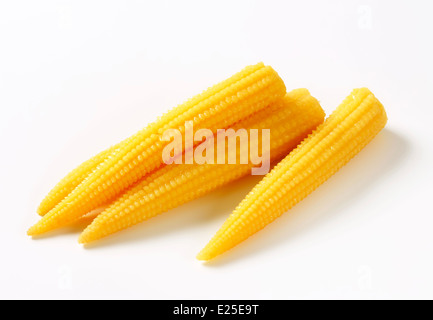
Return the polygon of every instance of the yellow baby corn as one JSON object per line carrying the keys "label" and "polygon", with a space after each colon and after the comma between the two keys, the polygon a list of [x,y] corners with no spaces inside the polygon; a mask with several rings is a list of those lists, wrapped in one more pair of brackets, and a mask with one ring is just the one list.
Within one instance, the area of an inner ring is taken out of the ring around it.
{"label": "yellow baby corn", "polygon": [[283,81],[271,67],[260,64],[248,67],[230,78],[198,95],[185,103],[173,109],[158,120],[139,132],[114,155],[108,158],[67,196],[35,225],[28,230],[28,235],[37,235],[68,224],[103,204],[113,200],[117,196],[144,176],[162,165],[162,151],[168,143],[161,139],[164,132],[168,129],[178,129],[182,134],[184,130],[185,121],[192,121],[195,129],[207,128],[215,133],[217,129],[226,128],[244,118],[264,108],[285,95],[285,87]]}
{"label": "yellow baby corn", "polygon": [[42,216],[49,212],[51,210],[79,185],[82,181],[92,173],[109,155],[114,153],[118,149],[117,145],[105,150],[88,160],[84,162],[69,173],[53,188],[43,200],[40,204],[37,210],[38,214]]}
{"label": "yellow baby corn", "polygon": [[95,170],[101,164],[109,157],[111,157],[120,150],[123,144],[128,144],[130,140],[132,140],[134,136],[133,136],[99,153],[81,164],[70,172],[59,182],[54,187],[43,200],[40,204],[37,210],[37,213],[42,216],[49,212],[67,196]]}
{"label": "yellow baby corn", "polygon": [[42,216],[49,212],[67,196],[94,171],[108,158],[111,157],[120,150],[123,144],[127,144],[136,136],[134,135],[121,142],[99,153],[81,164],[66,175],[47,195],[40,204],[37,210],[37,213]]}
{"label": "yellow baby corn", "polygon": [[[95,219],[83,232],[79,239],[79,243],[88,243],[141,222],[205,194],[228,183],[248,174],[253,166],[254,161],[250,158],[248,164],[192,164],[168,165],[147,176],[144,180],[128,191],[99,215]],[[269,149],[271,161],[283,157],[324,120],[325,115],[317,100],[312,97],[306,89],[299,89],[291,92],[264,110],[260,111],[231,127],[235,130],[242,129],[270,129],[271,136]],[[239,157],[240,149],[238,144],[237,151]]]}
{"label": "yellow baby corn", "polygon": [[304,198],[335,173],[362,149],[380,132],[387,122],[387,117],[383,106],[367,88],[354,90],[325,122],[284,159],[257,185],[253,189],[239,205],[208,244],[196,257],[200,260],[210,260],[235,246],[266,226]]}

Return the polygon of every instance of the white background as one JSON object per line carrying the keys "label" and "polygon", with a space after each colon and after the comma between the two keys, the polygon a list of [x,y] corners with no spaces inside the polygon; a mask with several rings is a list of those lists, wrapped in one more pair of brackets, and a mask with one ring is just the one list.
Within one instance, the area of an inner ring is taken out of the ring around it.
{"label": "white background", "polygon": [[[432,166],[433,158],[433,88],[432,1],[147,1],[5,1],[0,2],[0,192],[1,198],[0,249],[0,298],[7,299],[309,299],[396,299],[433,298]],[[212,263],[203,264],[194,257],[217,230],[232,210],[258,180],[250,177],[104,240],[86,249],[76,242],[83,225],[63,229],[35,240],[26,236],[26,229],[37,221],[36,206],[53,185],[71,169],[97,152],[136,132],[162,113],[248,65],[260,61],[272,66],[284,80],[288,89],[305,87],[318,98],[328,115],[355,87],[368,86],[385,105],[389,118],[387,128],[350,163],[300,204],[260,232]]]}

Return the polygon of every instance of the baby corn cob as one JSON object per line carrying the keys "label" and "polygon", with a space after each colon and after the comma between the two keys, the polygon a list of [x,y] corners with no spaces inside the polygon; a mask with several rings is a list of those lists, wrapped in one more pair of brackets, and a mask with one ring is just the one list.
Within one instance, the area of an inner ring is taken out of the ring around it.
{"label": "baby corn cob", "polygon": [[[255,162],[250,158],[249,164],[214,164],[168,165],[148,176],[140,183],[126,193],[100,214],[94,220],[83,232],[79,238],[79,243],[88,243],[141,222],[203,195],[249,173]],[[270,129],[271,136],[269,149],[271,161],[283,157],[324,120],[325,115],[317,100],[312,97],[306,89],[298,89],[289,93],[284,97],[267,108],[238,123],[232,127],[235,131],[241,128],[252,129]],[[237,145],[237,153],[240,154],[240,149]]]}
{"label": "baby corn cob", "polygon": [[39,215],[43,216],[51,210],[67,196],[81,183],[107,159],[119,151],[123,144],[128,144],[130,140],[132,140],[134,136],[133,136],[99,153],[81,164],[66,175],[48,194],[39,205],[37,212]]}
{"label": "baby corn cob", "polygon": [[84,162],[69,173],[53,188],[43,200],[40,204],[37,210],[37,213],[42,216],[50,211],[70,193],[87,177],[110,155],[114,153],[119,147],[116,145],[105,150],[88,160]]}
{"label": "baby corn cob", "polygon": [[248,67],[230,78],[200,94],[183,104],[173,109],[158,120],[138,133],[114,155],[108,158],[100,165],[64,199],[48,213],[36,224],[27,231],[28,235],[37,235],[66,225],[89,212],[114,199],[130,186],[137,182],[144,176],[162,165],[162,151],[168,143],[163,141],[162,136],[167,129],[179,129],[183,134],[185,121],[191,121],[196,129],[206,128],[215,133],[217,129],[226,128],[244,118],[264,108],[285,95],[285,87],[283,81],[271,67],[260,64]]}
{"label": "baby corn cob", "polygon": [[336,172],[370,142],[385,125],[388,120],[383,106],[367,88],[361,89],[355,89],[323,124],[284,159],[257,185],[251,191],[230,216],[216,234],[201,252],[196,256],[200,260],[210,260],[235,246],[263,228],[292,207],[312,192]]}

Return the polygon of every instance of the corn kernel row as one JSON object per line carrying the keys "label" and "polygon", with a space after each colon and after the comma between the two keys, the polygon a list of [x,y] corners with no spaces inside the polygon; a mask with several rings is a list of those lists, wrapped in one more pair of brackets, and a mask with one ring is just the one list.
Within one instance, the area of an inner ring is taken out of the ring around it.
{"label": "corn kernel row", "polygon": [[[250,173],[251,169],[256,161],[250,158],[247,164],[213,164],[169,165],[150,175],[126,193],[95,218],[93,222],[84,230],[79,239],[80,243],[88,243],[134,225],[203,195]],[[267,108],[241,121],[232,127],[235,131],[241,129],[270,129],[271,136],[269,149],[263,148],[263,154],[269,154],[271,161],[279,159],[292,149],[316,127],[323,121],[325,115],[317,100],[312,97],[306,89],[299,89],[289,93],[284,97]],[[238,144],[237,149],[237,156],[240,157],[240,148]],[[261,140],[253,142],[260,145]]]}
{"label": "corn kernel row", "polygon": [[283,82],[276,72],[270,67],[260,63],[254,66],[250,66],[227,80],[211,88],[172,110],[134,136],[115,153],[101,164],[69,194],[57,205],[41,218],[42,219],[28,230],[28,235],[37,235],[66,225],[96,208],[113,200],[129,187],[154,170],[162,165],[162,151],[167,144],[161,138],[167,129],[179,129],[180,133],[184,133],[184,125],[186,121],[192,121],[195,129],[210,129],[214,134],[218,129],[226,128],[244,118],[264,108],[285,95],[285,87]]}
{"label": "corn kernel row", "polygon": [[233,212],[220,229],[201,252],[196,256],[200,260],[210,260],[232,248],[260,230],[283,214],[312,192],[334,174],[370,142],[385,125],[388,120],[383,106],[367,88],[355,89],[323,124],[291,153],[257,184]]}

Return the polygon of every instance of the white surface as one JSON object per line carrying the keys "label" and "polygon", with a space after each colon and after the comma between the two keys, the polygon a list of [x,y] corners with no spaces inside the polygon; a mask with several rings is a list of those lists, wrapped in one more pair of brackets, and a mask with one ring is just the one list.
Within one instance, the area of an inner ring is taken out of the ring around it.
{"label": "white surface", "polygon": [[[0,231],[0,298],[84,299],[97,298],[170,299],[433,298],[432,165],[433,158],[432,93],[432,1],[318,1],[4,1],[0,2],[0,192],[2,205]],[[387,128],[361,154],[299,205],[263,230],[213,263],[205,265],[195,260],[195,256],[257,180],[251,177],[112,237],[87,250],[76,243],[80,227],[63,230],[38,240],[26,237],[26,229],[39,219],[35,211],[39,202],[52,186],[71,169],[98,151],[134,133],[163,112],[248,65],[259,61],[271,65],[278,71],[289,89],[305,87],[320,100],[328,115],[354,87],[368,86],[384,104],[389,116]]]}

